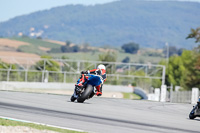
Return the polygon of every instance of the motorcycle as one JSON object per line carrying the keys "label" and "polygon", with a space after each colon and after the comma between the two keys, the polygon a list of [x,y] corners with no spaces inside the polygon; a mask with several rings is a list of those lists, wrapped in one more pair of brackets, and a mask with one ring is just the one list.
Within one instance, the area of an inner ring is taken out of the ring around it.
{"label": "motorcycle", "polygon": [[[83,86],[81,86],[75,85],[74,93],[71,97],[71,102],[75,102],[73,101],[77,100],[77,102],[82,103],[87,99],[89,99],[93,97],[96,93],[96,91],[97,91],[95,86],[97,86],[103,83],[103,80],[101,76],[99,75],[88,74],[84,74],[85,78],[85,82],[84,82]],[[80,78],[77,82],[78,85],[80,81]]]}
{"label": "motorcycle", "polygon": [[193,106],[193,108],[189,115],[189,118],[192,119],[197,118],[195,117],[200,117],[200,97],[199,100],[195,106]]}

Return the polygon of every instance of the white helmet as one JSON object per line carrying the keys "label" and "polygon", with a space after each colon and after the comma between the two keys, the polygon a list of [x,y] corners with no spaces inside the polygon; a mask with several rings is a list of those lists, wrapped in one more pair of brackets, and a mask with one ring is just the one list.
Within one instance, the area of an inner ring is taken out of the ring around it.
{"label": "white helmet", "polygon": [[97,69],[102,69],[106,70],[106,68],[103,64],[99,64],[101,65],[98,65]]}

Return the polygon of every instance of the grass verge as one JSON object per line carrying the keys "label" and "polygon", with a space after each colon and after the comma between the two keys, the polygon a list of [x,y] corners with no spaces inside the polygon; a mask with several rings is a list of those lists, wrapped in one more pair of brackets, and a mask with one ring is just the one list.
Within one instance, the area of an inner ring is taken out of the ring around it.
{"label": "grass verge", "polygon": [[0,118],[0,125],[5,126],[24,126],[40,130],[48,130],[57,132],[62,133],[81,133],[77,131],[75,131],[64,129],[57,128],[43,125],[30,123],[23,122],[11,120]]}
{"label": "grass verge", "polygon": [[138,95],[133,93],[123,93],[123,98],[126,99],[136,100],[140,100],[142,98]]}

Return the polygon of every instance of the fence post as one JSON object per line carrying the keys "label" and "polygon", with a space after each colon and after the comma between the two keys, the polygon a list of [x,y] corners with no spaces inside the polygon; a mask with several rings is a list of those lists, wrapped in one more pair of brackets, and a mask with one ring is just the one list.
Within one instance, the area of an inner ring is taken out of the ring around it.
{"label": "fence post", "polygon": [[161,95],[160,102],[166,102],[166,99],[167,87],[166,85],[162,85],[161,88]]}
{"label": "fence post", "polygon": [[197,88],[192,88],[192,95],[191,100],[191,104],[195,104],[198,100],[199,94],[199,89]]}
{"label": "fence post", "polygon": [[173,100],[173,85],[171,83],[170,90],[170,102],[174,101]]}
{"label": "fence post", "polygon": [[63,83],[66,83],[66,72],[64,72],[64,79]]}
{"label": "fence post", "polygon": [[10,75],[10,69],[8,69],[7,72],[7,81],[9,81]]}
{"label": "fence post", "polygon": [[25,82],[27,82],[28,72],[28,70],[25,70]]}
{"label": "fence post", "polygon": [[44,82],[47,83],[49,78],[49,74],[48,70],[45,70],[44,77]]}
{"label": "fence post", "polygon": [[162,79],[162,85],[166,84],[165,83],[165,75],[166,71],[165,73],[166,69],[165,71],[166,67],[164,66],[163,66]]}
{"label": "fence post", "polygon": [[78,61],[77,64],[77,72],[80,73],[80,61]]}
{"label": "fence post", "polygon": [[42,82],[44,82],[44,73],[45,71],[43,69],[42,74]]}

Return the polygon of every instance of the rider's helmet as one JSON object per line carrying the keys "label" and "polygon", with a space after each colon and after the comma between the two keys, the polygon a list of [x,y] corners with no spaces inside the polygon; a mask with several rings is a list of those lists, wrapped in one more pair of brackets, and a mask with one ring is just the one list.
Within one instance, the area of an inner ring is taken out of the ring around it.
{"label": "rider's helmet", "polygon": [[106,70],[106,67],[102,64],[101,64],[97,66],[97,69],[102,69]]}

